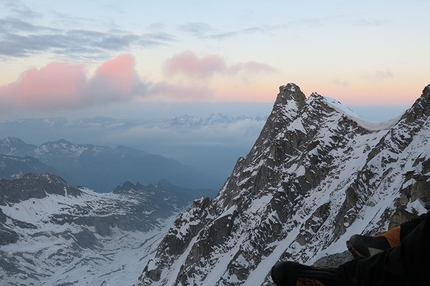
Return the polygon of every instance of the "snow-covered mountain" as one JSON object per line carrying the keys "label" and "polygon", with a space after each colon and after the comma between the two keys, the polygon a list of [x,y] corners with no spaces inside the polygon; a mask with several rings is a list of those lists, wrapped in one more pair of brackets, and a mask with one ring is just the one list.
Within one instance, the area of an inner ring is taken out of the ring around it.
{"label": "snow-covered mountain", "polygon": [[335,100],[315,93],[306,98],[297,85],[291,83],[281,87],[272,111],[260,135],[247,156],[238,160],[234,169],[217,196],[212,200],[208,198],[195,201],[192,207],[180,215],[161,242],[155,254],[145,266],[137,285],[272,285],[268,275],[271,268],[279,259],[287,259],[309,264],[326,255],[345,251],[345,241],[352,235],[358,233],[371,234],[385,230],[425,212],[430,198],[430,85],[425,88],[420,98],[400,117],[384,123],[376,124],[365,122]]}
{"label": "snow-covered mountain", "polygon": [[89,189],[73,187],[59,177],[49,173],[40,175],[29,174],[19,179],[10,180],[0,179],[0,285],[131,285],[136,282],[141,270],[142,263],[146,263],[173,221],[175,215],[197,197],[208,194],[202,191],[179,188],[165,181],[149,186],[127,182],[110,193],[98,193]]}
{"label": "snow-covered mountain", "polygon": [[[176,185],[189,188],[209,188],[216,189],[217,184],[215,179],[175,160],[158,155],[150,154],[142,150],[121,146],[114,148],[89,144],[75,144],[65,140],[60,140],[44,143],[39,146],[28,144],[17,138],[9,137],[0,141],[0,154],[8,155],[0,162],[0,178],[18,178],[32,169],[36,174],[48,171],[64,177],[70,184],[84,186],[103,192],[111,191],[118,185],[126,181],[139,182],[143,184],[157,183],[160,179],[166,179]],[[18,158],[11,160],[12,156],[26,158],[21,160],[18,166]]]}
{"label": "snow-covered mountain", "polygon": [[61,172],[52,167],[46,165],[42,163],[38,160],[34,158],[29,156],[25,156],[24,158],[19,157],[0,154],[0,178],[21,178],[24,174],[31,173],[35,173],[37,174],[49,172],[52,173],[61,174]]}

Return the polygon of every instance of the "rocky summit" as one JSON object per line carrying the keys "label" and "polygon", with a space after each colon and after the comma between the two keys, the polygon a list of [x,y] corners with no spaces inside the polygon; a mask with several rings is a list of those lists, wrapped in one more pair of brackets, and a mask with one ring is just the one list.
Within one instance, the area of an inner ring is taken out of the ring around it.
{"label": "rocky summit", "polygon": [[430,85],[425,88],[421,96],[403,115],[390,121],[378,124],[366,122],[335,100],[315,93],[306,98],[297,85],[291,83],[281,87],[271,113],[259,137],[247,156],[238,160],[233,171],[216,197],[196,200],[191,208],[180,215],[161,242],[155,254],[146,264],[137,285],[273,285],[268,272],[278,260],[288,259],[311,265],[328,255],[345,252],[345,243],[351,235],[358,233],[372,234],[386,230],[427,211],[430,194],[430,117]]}

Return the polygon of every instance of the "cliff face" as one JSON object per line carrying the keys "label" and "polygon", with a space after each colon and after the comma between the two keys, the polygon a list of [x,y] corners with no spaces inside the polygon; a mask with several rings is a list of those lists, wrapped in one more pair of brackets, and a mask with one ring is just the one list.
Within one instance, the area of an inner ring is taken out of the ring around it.
{"label": "cliff face", "polygon": [[315,93],[306,98],[296,84],[281,86],[272,112],[247,157],[239,159],[232,173],[214,200],[203,199],[194,202],[193,207],[180,215],[159,246],[156,255],[145,267],[138,285],[270,285],[270,280],[267,276],[271,267],[278,259],[289,259],[309,264],[326,255],[344,251],[346,240],[355,233],[373,233],[385,230],[426,211],[425,207],[430,197],[430,148],[427,143],[430,138],[430,86],[426,87],[413,106],[400,117],[381,124],[372,124],[362,120],[338,102]]}

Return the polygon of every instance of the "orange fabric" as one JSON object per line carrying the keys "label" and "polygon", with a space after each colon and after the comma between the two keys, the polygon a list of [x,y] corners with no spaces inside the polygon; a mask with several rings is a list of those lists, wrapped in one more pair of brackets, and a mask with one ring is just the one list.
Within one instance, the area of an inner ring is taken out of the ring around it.
{"label": "orange fabric", "polygon": [[392,229],[384,233],[376,235],[375,237],[382,236],[386,238],[391,247],[393,247],[393,248],[399,245],[400,245],[400,226],[397,227]]}

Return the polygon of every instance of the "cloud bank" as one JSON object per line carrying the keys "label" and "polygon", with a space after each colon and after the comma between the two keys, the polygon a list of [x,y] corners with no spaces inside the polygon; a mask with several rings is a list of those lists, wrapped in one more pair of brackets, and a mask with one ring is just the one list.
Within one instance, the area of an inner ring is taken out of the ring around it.
{"label": "cloud bank", "polygon": [[[123,103],[135,100],[141,100],[196,101],[202,101],[213,100],[215,96],[214,92],[207,85],[185,84],[174,84],[163,81],[157,82],[142,81],[135,68],[135,57],[130,54],[123,54],[101,64],[89,78],[85,65],[65,62],[53,62],[41,68],[31,68],[21,74],[16,81],[0,87],[0,111],[5,114],[11,113],[16,110],[30,110],[47,112],[65,110],[76,110],[88,107],[96,107],[105,106],[115,103]],[[225,64],[214,56],[202,61],[197,61],[194,66],[189,66],[189,73],[206,71],[205,77],[210,76],[217,68],[217,60],[220,65]]]}
{"label": "cloud bank", "polygon": [[97,107],[109,105],[115,103],[123,103],[133,101],[149,101],[153,100],[178,101],[216,101],[217,96],[207,80],[217,74],[223,76],[233,76],[244,72],[250,74],[276,72],[274,68],[269,65],[251,61],[230,65],[219,55],[211,55],[200,57],[191,51],[186,51],[172,57],[165,62],[164,72],[171,77],[181,74],[192,81],[182,80],[176,83],[169,82],[168,79],[157,82],[143,81],[139,76],[136,70],[135,57],[130,54],[123,54],[101,64],[95,71],[93,75],[89,76],[85,65],[66,62],[53,62],[41,68],[31,68],[22,73],[15,82],[0,87],[0,110],[4,115],[20,110],[27,110],[47,112],[82,109],[88,107]]}
{"label": "cloud bank", "polygon": [[200,79],[208,79],[216,74],[233,75],[243,71],[252,73],[265,72],[267,73],[276,72],[276,69],[267,64],[259,63],[250,61],[250,62],[241,63],[229,66],[223,58],[217,55],[211,55],[199,57],[192,51],[186,51],[172,57],[165,62],[164,69],[165,74],[169,76],[173,76],[181,74],[191,78]]}
{"label": "cloud bank", "polygon": [[135,58],[130,54],[123,54],[111,60],[107,61],[98,67],[92,77],[87,77],[84,65],[58,62],[51,63],[44,67],[39,69],[35,68],[30,69],[21,74],[19,78],[13,83],[0,87],[0,103],[4,110],[2,111],[10,111],[15,108],[22,108],[34,110],[48,111],[78,109],[87,106],[101,106],[116,102],[128,101],[137,95],[143,94],[147,88],[146,84],[140,80],[135,69]]}

